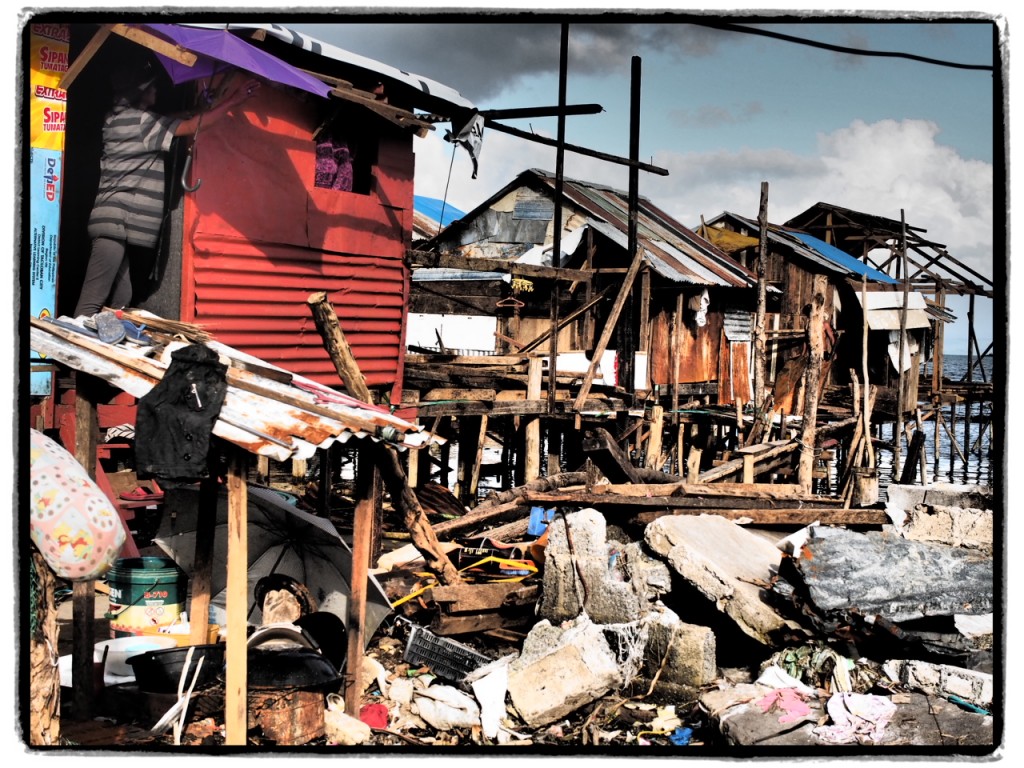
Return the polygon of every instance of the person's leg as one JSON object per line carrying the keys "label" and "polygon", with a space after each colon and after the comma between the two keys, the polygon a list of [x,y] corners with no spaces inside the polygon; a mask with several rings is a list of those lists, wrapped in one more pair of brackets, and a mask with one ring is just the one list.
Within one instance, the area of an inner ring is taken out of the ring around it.
{"label": "person's leg", "polygon": [[131,289],[124,243],[106,238],[95,238],[92,243],[91,253],[78,302],[74,316],[91,316],[100,311],[114,292],[123,290],[122,284],[125,279],[129,280],[127,288],[129,302]]}

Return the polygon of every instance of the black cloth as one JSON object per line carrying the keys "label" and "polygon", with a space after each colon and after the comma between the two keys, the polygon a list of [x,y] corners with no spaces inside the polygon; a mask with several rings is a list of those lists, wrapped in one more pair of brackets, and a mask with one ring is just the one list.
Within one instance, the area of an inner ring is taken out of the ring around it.
{"label": "black cloth", "polygon": [[171,480],[194,480],[209,477],[208,460],[213,426],[218,416],[227,391],[226,375],[227,366],[220,362],[216,352],[203,344],[193,344],[172,352],[172,361],[160,382],[138,402],[136,430],[136,472],[141,477],[155,477]]}

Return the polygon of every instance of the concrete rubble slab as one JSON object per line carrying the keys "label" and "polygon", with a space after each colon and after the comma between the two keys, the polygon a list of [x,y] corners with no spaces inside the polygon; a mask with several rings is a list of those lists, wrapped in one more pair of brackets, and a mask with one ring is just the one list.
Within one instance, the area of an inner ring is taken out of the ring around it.
{"label": "concrete rubble slab", "polygon": [[904,622],[929,616],[978,615],[992,612],[994,596],[993,565],[992,559],[972,550],[907,540],[894,533],[872,531],[863,533],[838,528],[816,527],[791,561],[797,576],[807,588],[810,600],[822,613],[853,611],[865,617],[880,616],[892,622]]}
{"label": "concrete rubble slab", "polygon": [[585,616],[561,626],[555,626],[545,619],[537,623],[525,639],[521,655],[509,665],[508,690],[512,702],[524,722],[533,727],[551,723],[596,700],[623,684],[623,671],[603,629]]}
{"label": "concrete rubble slab", "polygon": [[886,505],[886,512],[894,527],[902,536],[910,540],[936,543],[972,549],[991,555],[994,547],[994,517],[991,492],[981,486],[938,484],[931,486],[894,485],[889,487]]}
{"label": "concrete rubble slab", "polygon": [[771,607],[764,598],[765,591],[759,584],[766,584],[777,571],[782,555],[781,551],[770,542],[723,517],[711,515],[694,516],[663,516],[646,527],[644,539],[652,551],[665,558],[671,567],[694,586],[737,624],[745,634],[766,645],[770,645],[772,634],[794,626]]}

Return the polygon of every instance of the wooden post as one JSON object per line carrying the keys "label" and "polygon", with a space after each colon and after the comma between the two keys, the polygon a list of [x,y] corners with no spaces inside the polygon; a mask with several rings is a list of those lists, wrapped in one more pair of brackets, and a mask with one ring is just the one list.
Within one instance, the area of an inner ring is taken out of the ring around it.
{"label": "wooden post", "polygon": [[357,718],[363,688],[361,671],[365,644],[365,620],[368,576],[374,511],[374,490],[380,479],[373,443],[367,446],[361,446],[356,480],[354,521],[353,525],[352,562],[350,580],[350,597],[348,602],[346,675],[345,710]]}
{"label": "wooden post", "polygon": [[[95,636],[95,581],[75,581],[72,586],[73,639],[72,665],[74,716],[78,719],[87,720],[92,718],[97,695],[93,667]],[[76,373],[75,412],[76,421],[74,455],[76,459],[87,471],[90,478],[95,479],[96,473],[98,426],[95,395],[96,379],[84,373]]]}
{"label": "wooden post", "polygon": [[212,473],[210,477],[203,479],[200,483],[191,590],[192,594],[189,612],[190,642],[193,646],[207,643],[213,562],[214,535],[217,521],[218,490],[219,486],[216,474]]}
{"label": "wooden post", "polygon": [[240,449],[229,447],[227,477],[228,509],[227,551],[227,585],[226,592],[227,614],[226,669],[224,721],[225,729],[225,744],[232,746],[245,745],[247,740],[247,629],[248,567],[246,453]]}
{"label": "wooden post", "polygon": [[664,423],[664,408],[659,405],[651,406],[650,435],[647,447],[647,453],[645,462],[645,466],[650,469],[661,469],[660,462],[662,450]]}
{"label": "wooden post", "polygon": [[372,396],[345,336],[332,306],[327,299],[327,293],[322,291],[309,295],[307,302],[323,341],[325,347],[345,387],[352,396],[367,403],[373,403]]}
{"label": "wooden post", "polygon": [[[678,412],[679,404],[678,396],[679,382],[679,362],[681,343],[682,322],[684,307],[682,292],[676,295],[676,305],[673,317],[670,341],[670,364],[671,406],[673,423],[681,427],[680,416]],[[682,474],[683,454],[680,449],[678,457],[679,465],[679,473]]]}
{"label": "wooden post", "polygon": [[[941,321],[935,321],[935,338],[933,350],[932,377],[932,393],[942,392],[944,360],[944,347],[945,323]],[[936,280],[935,301],[939,308],[944,309],[946,305],[945,296],[945,286],[943,282]],[[938,453],[938,442],[936,442],[936,456]]]}
{"label": "wooden post", "polygon": [[[536,479],[540,476],[540,416],[533,415],[527,418],[525,428],[524,481],[529,482]],[[535,400],[540,398],[543,372],[543,359],[538,357],[531,357],[528,362],[527,377],[527,400]]]}
{"label": "wooden post", "polygon": [[811,493],[812,478],[815,452],[816,423],[819,383],[823,357],[824,337],[824,303],[827,284],[825,275],[816,274],[813,279],[813,290],[808,327],[808,339],[809,351],[804,398],[802,443],[798,474],[799,483],[805,492]]}
{"label": "wooden post", "polygon": [[481,474],[481,468],[487,435],[488,423],[489,419],[488,415],[484,414],[479,417],[479,429],[475,445],[475,449],[469,482],[467,490],[467,495],[475,505],[477,498]]}
{"label": "wooden post", "polygon": [[638,247],[634,255],[633,260],[624,278],[622,286],[610,313],[600,339],[594,350],[591,362],[573,406],[574,410],[581,411],[592,385],[596,370],[605,351],[617,324],[619,316],[630,294],[632,286],[643,260],[643,250]]}
{"label": "wooden post", "polygon": [[754,398],[755,410],[763,406],[766,388],[766,349],[765,324],[767,283],[766,278],[766,264],[768,256],[768,222],[767,213],[769,184],[764,180],[761,184],[761,195],[758,220],[759,228],[759,249],[757,263],[757,299],[754,329]]}
{"label": "wooden post", "polygon": [[901,270],[903,282],[903,301],[900,314],[900,321],[898,353],[898,382],[896,424],[893,443],[893,478],[900,475],[903,432],[904,412],[907,408],[906,397],[907,375],[904,370],[904,358],[906,345],[906,337],[908,302],[910,278],[908,272],[906,248],[905,221],[904,212],[901,208],[901,237],[900,241],[901,255]]}

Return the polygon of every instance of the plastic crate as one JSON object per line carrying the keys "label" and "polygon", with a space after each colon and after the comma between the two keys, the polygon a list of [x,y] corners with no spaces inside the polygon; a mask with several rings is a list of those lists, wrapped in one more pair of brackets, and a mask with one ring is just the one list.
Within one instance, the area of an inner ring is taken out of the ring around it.
{"label": "plastic crate", "polygon": [[438,636],[422,627],[410,624],[410,632],[404,655],[404,660],[414,664],[425,664],[438,676],[457,683],[462,681],[467,675],[493,660],[458,642]]}

